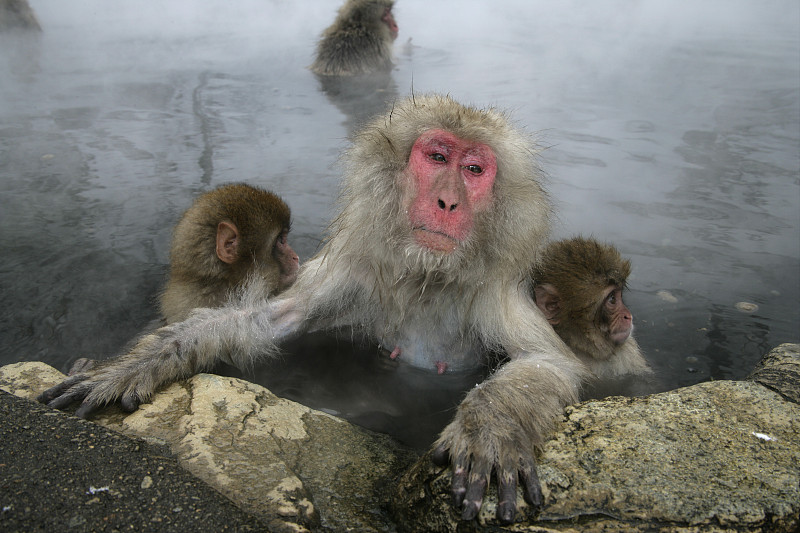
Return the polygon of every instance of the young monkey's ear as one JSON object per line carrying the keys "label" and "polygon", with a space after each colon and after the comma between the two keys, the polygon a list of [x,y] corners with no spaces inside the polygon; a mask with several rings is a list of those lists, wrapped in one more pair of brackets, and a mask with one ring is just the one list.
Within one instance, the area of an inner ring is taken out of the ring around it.
{"label": "young monkey's ear", "polygon": [[551,325],[555,325],[560,322],[559,313],[561,310],[560,296],[557,289],[552,284],[544,284],[534,286],[534,295],[536,304],[542,312]]}
{"label": "young monkey's ear", "polygon": [[238,256],[239,233],[237,228],[232,222],[223,221],[218,224],[216,239],[216,254],[220,260],[228,264],[232,264],[237,260]]}

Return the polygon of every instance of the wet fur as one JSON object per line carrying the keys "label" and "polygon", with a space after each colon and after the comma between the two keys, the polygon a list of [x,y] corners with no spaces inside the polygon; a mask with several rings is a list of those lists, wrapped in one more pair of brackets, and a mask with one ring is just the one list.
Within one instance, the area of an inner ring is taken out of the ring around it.
{"label": "wet fur", "polygon": [[[488,475],[495,469],[504,495],[509,495],[519,470],[531,502],[541,498],[535,472],[534,449],[542,444],[567,404],[577,401],[581,384],[590,374],[554,332],[532,300],[528,278],[531,262],[536,260],[549,231],[550,206],[543,188],[532,139],[515,128],[501,111],[463,106],[445,95],[415,96],[396,104],[391,111],[366,126],[343,157],[345,176],[339,203],[341,211],[329,227],[329,236],[319,254],[301,267],[296,284],[271,301],[251,290],[225,308],[196,310],[186,321],[168,326],[142,339],[132,352],[88,372],[70,387],[45,392],[41,398],[47,402],[67,390],[74,400],[86,396],[87,408],[121,399],[130,406],[148,399],[157,387],[210,367],[219,358],[243,368],[277,352],[280,341],[312,330],[348,325],[384,343],[390,351],[396,339],[420,343],[419,358],[410,362],[424,366],[435,358],[456,365],[479,364],[492,350],[504,353],[511,360],[468,394],[437,442],[438,455],[449,453],[458,472],[469,472],[470,502],[465,517],[470,519],[480,504]],[[498,164],[493,191],[494,207],[476,221],[471,236],[455,252],[444,256],[416,247],[401,202],[412,181],[406,169],[412,145],[421,133],[433,128],[446,130],[465,140],[487,144],[494,151]],[[514,502],[510,500],[502,505],[502,520],[513,520]],[[401,362],[406,358],[406,345],[399,341]],[[459,483],[454,480],[454,492],[460,493]]]}
{"label": "wet fur", "polygon": [[632,334],[623,344],[617,345],[609,339],[607,327],[601,319],[601,309],[604,299],[604,292],[610,284],[625,288],[631,269],[630,261],[623,258],[614,246],[582,236],[549,243],[533,271],[532,276],[536,285],[551,285],[558,291],[561,307],[554,330],[598,378],[612,378],[628,374],[645,375],[653,373]]}
{"label": "wet fur", "polygon": [[389,28],[381,19],[386,8],[393,6],[393,0],[348,0],[340,9],[335,22],[324,31],[318,44],[316,58],[310,69],[315,73],[324,76],[355,76],[390,69],[392,65],[392,51],[393,39]]}
{"label": "wet fur", "polygon": [[[174,229],[170,253],[170,268],[169,279],[160,300],[162,314],[168,323],[178,322],[186,319],[193,308],[218,307],[227,302],[232,291],[253,274],[265,280],[260,286],[266,296],[274,294],[280,289],[280,267],[270,255],[272,245],[280,233],[290,226],[290,209],[278,196],[268,191],[245,184],[226,184],[198,197],[190,208],[184,213]],[[240,256],[234,264],[226,264],[216,255],[216,239],[218,224],[223,221],[232,222],[240,231]]]}

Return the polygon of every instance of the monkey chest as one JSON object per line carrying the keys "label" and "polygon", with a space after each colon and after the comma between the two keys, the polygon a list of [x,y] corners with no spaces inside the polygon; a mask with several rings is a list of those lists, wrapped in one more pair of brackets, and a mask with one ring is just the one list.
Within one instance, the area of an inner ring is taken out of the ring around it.
{"label": "monkey chest", "polygon": [[375,334],[379,343],[399,363],[441,373],[446,372],[469,370],[479,367],[483,362],[483,352],[480,348],[480,343],[464,332],[465,328],[456,317],[431,315],[423,313],[408,317],[399,324],[384,320],[376,325]]}

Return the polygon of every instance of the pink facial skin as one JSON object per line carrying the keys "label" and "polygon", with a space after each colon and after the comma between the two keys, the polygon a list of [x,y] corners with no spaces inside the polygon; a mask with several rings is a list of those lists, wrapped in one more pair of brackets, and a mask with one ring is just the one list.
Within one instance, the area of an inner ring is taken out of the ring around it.
{"label": "pink facial skin", "polygon": [[622,301],[622,290],[617,287],[613,286],[608,289],[603,304],[603,311],[608,318],[609,330],[609,336],[613,343],[617,345],[623,344],[629,337],[632,332],[633,328],[632,314]]}
{"label": "pink facial skin", "polygon": [[415,242],[419,245],[432,251],[451,254],[464,241],[470,237],[474,223],[474,214],[490,207],[492,200],[492,191],[497,169],[496,157],[488,145],[464,140],[444,130],[433,129],[422,134],[413,145],[409,159],[408,168],[416,186],[415,195],[409,206],[409,217]]}
{"label": "pink facial skin", "polygon": [[392,13],[391,8],[387,8],[384,13],[381,19],[389,28],[392,40],[396,39],[399,32],[399,28],[394,18]]}

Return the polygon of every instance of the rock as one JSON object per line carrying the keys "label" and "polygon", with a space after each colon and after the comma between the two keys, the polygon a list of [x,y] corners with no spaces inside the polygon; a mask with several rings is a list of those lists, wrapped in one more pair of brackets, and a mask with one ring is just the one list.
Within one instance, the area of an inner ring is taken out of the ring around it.
{"label": "rock", "polygon": [[109,531],[136,531],[159,532],[190,531],[194,533],[245,532],[264,532],[267,526],[181,467],[167,449],[144,442],[4,392],[0,391],[0,526],[2,532]]}
{"label": "rock", "polygon": [[[388,499],[391,480],[417,457],[386,436],[373,433],[326,414],[277,397],[263,387],[234,378],[201,374],[174,384],[157,393],[151,402],[129,415],[116,408],[106,409],[93,420],[107,427],[157,443],[166,443],[177,457],[182,466],[264,521],[272,531],[299,531],[326,528],[337,530],[380,531],[390,527],[384,505]],[[19,363],[0,368],[0,388],[29,399],[64,379],[63,375],[42,363]]]}
{"label": "rock", "polygon": [[[614,397],[567,407],[565,418],[551,441],[547,442],[539,459],[539,471],[545,502],[541,512],[533,515],[518,494],[519,514],[512,531],[795,531],[800,523],[800,410],[797,400],[800,389],[800,345],[783,345],[766,356],[749,381],[715,381],[641,398]],[[492,485],[476,522],[463,525],[451,508],[449,492],[450,470],[434,467],[427,455],[418,461],[401,480],[394,499],[393,516],[408,531],[502,530],[494,516],[498,499]]]}
{"label": "rock", "polygon": [[764,356],[748,378],[757,382],[770,389],[775,391],[788,400],[795,403],[800,403],[800,345],[794,344],[783,344]]}
{"label": "rock", "polygon": [[[502,528],[494,518],[498,498],[492,484],[477,521],[461,522],[450,507],[450,469],[435,468],[427,455],[408,468],[416,457],[386,436],[376,435],[328,415],[279,398],[262,387],[233,378],[202,374],[165,388],[132,415],[110,406],[93,420],[103,425],[171,447],[180,464],[276,531],[330,530],[385,531],[577,531],[795,531],[800,521],[800,344],[782,345],[766,355],[747,380],[710,382],[640,398],[614,397],[567,407],[564,419],[538,459],[545,504],[539,513],[533,513],[518,495],[518,523]],[[43,363],[21,363],[0,368],[0,388],[29,399],[65,377]],[[149,474],[136,479],[139,490],[150,491],[158,480]],[[385,505],[391,501],[391,520]],[[405,471],[398,483],[394,477]]]}

